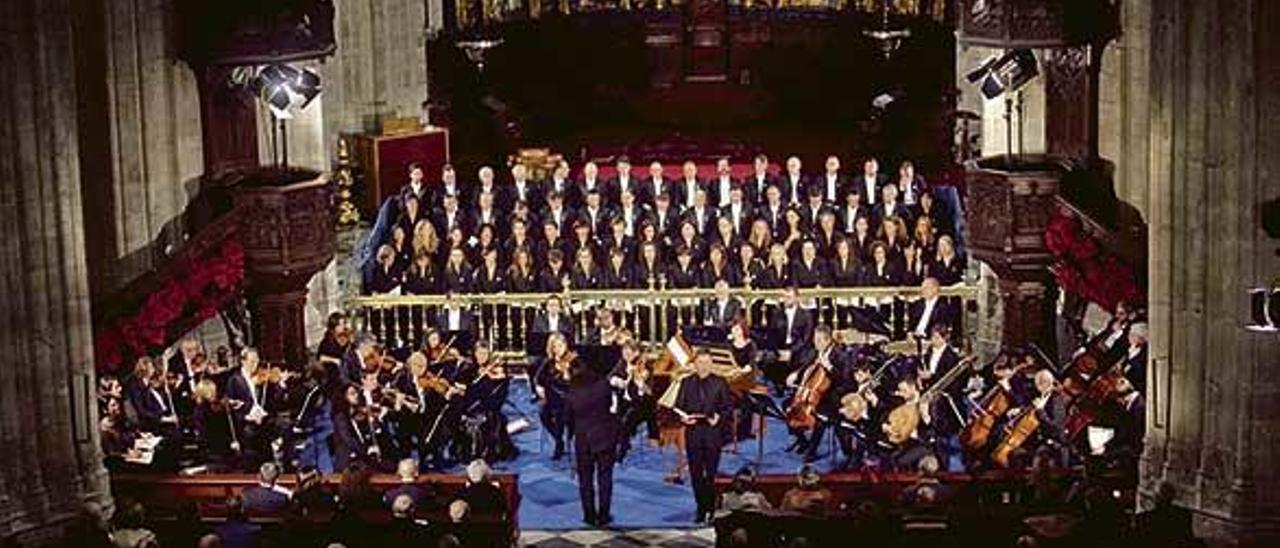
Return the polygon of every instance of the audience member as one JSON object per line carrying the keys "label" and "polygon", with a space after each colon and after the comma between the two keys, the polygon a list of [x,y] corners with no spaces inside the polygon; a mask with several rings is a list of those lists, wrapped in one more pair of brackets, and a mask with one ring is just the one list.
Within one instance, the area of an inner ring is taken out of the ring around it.
{"label": "audience member", "polygon": [[131,500],[123,499],[119,503],[114,529],[111,535],[111,544],[117,548],[151,548],[159,546],[156,534],[146,527],[146,516],[145,509],[141,503]]}
{"label": "audience member", "polygon": [[792,488],[786,492],[780,505],[780,509],[814,517],[820,517],[827,514],[832,496],[831,492],[820,484],[821,478],[811,465],[806,464],[801,469],[798,475],[798,485]]}
{"label": "audience member", "polygon": [[409,457],[398,462],[397,473],[400,484],[390,488],[383,493],[383,502],[390,507],[399,496],[406,495],[412,500],[416,509],[425,510],[430,508],[433,504],[434,493],[428,486],[418,483],[418,461]]}
{"label": "audience member", "polygon": [[[505,519],[507,515],[506,499],[497,483],[489,479],[490,470],[487,464],[482,460],[478,459],[471,462],[466,469],[467,481],[465,485],[458,493],[458,498],[465,502],[470,511],[488,517],[493,517],[497,519]],[[451,517],[454,509],[451,504],[450,511]]]}
{"label": "audience member", "polygon": [[239,496],[229,497],[226,503],[226,521],[215,528],[214,533],[220,541],[221,545],[227,548],[252,548],[259,545],[259,538],[262,532],[261,526],[249,522],[246,515],[246,500]]}
{"label": "audience member", "polygon": [[281,515],[288,508],[291,491],[276,484],[280,475],[280,466],[273,462],[265,462],[259,468],[259,484],[246,488],[242,494],[245,511],[250,515],[257,516],[270,516]]}

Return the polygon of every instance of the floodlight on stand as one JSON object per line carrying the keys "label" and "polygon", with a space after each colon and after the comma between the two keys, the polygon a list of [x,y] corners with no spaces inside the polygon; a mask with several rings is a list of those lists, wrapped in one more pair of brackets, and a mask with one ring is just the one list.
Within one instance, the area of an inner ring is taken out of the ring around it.
{"label": "floodlight on stand", "polygon": [[303,69],[299,73],[291,87],[292,91],[301,96],[302,100],[299,109],[305,109],[320,93],[322,89],[319,75],[311,69]]}
{"label": "floodlight on stand", "polygon": [[264,89],[262,99],[267,105],[272,115],[278,119],[291,119],[293,116],[289,109],[293,103],[293,98],[287,84],[279,84]]}
{"label": "floodlight on stand", "polygon": [[1250,301],[1250,315],[1251,323],[1245,326],[1248,331],[1267,333],[1274,333],[1280,330],[1277,324],[1280,320],[1280,284],[1273,284],[1271,288],[1263,287],[1249,289]]}

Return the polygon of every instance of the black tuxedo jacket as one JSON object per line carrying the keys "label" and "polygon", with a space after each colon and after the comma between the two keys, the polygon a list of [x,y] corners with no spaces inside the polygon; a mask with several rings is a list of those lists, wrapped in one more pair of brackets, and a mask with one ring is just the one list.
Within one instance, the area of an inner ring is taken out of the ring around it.
{"label": "black tuxedo jacket", "polygon": [[808,187],[808,179],[803,174],[799,174],[794,181],[789,173],[784,173],[778,177],[778,185],[781,191],[782,201],[785,204],[795,203],[802,204],[807,200],[805,195]]}
{"label": "black tuxedo jacket", "polygon": [[588,379],[571,381],[566,397],[566,409],[573,428],[575,447],[578,451],[600,452],[612,449],[618,440],[618,419],[610,411],[613,392],[605,375],[588,374]]}
{"label": "black tuxedo jacket", "polygon": [[[942,325],[954,328],[955,326],[957,312],[953,310],[948,298],[938,297],[929,317],[925,321],[924,334],[928,335],[933,326]],[[921,299],[911,303],[906,328],[908,332],[914,333],[920,322],[925,309],[925,301]]]}
{"label": "black tuxedo jacket", "polygon": [[[812,345],[812,337],[814,329],[814,323],[810,313],[802,308],[797,307],[789,332],[785,309],[780,307],[775,310],[768,327],[778,333],[778,341],[782,344],[782,348],[791,350],[794,355],[799,354],[802,349]],[[790,344],[787,343],[788,332],[790,336]]]}
{"label": "black tuxedo jacket", "polygon": [[829,193],[827,175],[825,172],[811,178],[809,188],[817,188],[821,193],[824,201],[831,203],[837,203],[843,200],[845,194],[849,186],[849,179],[845,175],[837,174],[835,182],[834,194]]}
{"label": "black tuxedo jacket", "polygon": [[704,316],[711,324],[719,327],[728,328],[730,323],[734,318],[737,313],[743,309],[743,304],[740,299],[731,296],[725,303],[722,310],[721,302],[717,299],[708,300],[704,305]]}

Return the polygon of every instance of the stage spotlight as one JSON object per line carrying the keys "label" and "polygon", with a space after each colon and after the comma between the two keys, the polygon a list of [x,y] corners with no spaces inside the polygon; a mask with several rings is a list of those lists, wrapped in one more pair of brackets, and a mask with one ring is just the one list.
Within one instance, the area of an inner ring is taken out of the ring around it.
{"label": "stage spotlight", "polygon": [[304,109],[321,93],[320,76],[309,68],[301,70],[285,64],[272,64],[262,68],[249,84],[249,89],[270,108],[272,115],[278,119],[292,119],[292,108]]}
{"label": "stage spotlight", "polygon": [[1268,288],[1264,287],[1254,288],[1249,290],[1251,302],[1251,323],[1245,326],[1248,331],[1267,333],[1274,333],[1280,330],[1277,324],[1280,320],[1280,283]]}
{"label": "stage spotlight", "polygon": [[1038,62],[1034,53],[1029,49],[1016,49],[1006,52],[1002,57],[989,59],[981,66],[971,71],[965,77],[971,83],[978,84],[984,96],[988,99],[995,99],[1006,93],[1018,90],[1038,75]]}
{"label": "stage spotlight", "polygon": [[320,94],[322,88],[319,75],[311,69],[303,69],[298,75],[292,88],[293,91],[302,97],[302,101],[298,108],[305,109],[310,103],[314,99]]}

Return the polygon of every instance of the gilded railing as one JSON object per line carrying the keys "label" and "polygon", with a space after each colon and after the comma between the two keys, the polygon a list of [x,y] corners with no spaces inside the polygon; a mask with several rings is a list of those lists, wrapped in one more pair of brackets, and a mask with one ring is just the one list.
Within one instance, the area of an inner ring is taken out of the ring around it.
{"label": "gilded railing", "polygon": [[[708,325],[718,296],[715,289],[668,289],[660,282],[650,282],[650,289],[600,290],[568,290],[558,293],[517,293],[437,295],[382,295],[357,297],[348,301],[347,308],[357,329],[373,334],[381,343],[395,347],[406,345],[421,346],[427,328],[437,327],[441,313],[450,298],[468,314],[474,336],[485,340],[506,356],[522,356],[533,339],[530,334],[534,321],[553,297],[561,301],[576,340],[585,341],[596,326],[596,311],[602,308],[612,311],[616,326],[626,329],[640,342],[652,346],[664,344],[680,327]],[[812,312],[818,323],[840,330],[856,330],[854,310],[871,310],[885,319],[893,339],[904,339],[909,330],[910,303],[921,298],[919,286],[799,289],[796,294],[802,306]],[[727,294],[740,300],[751,326],[765,328],[784,295],[784,290],[733,288]],[[964,310],[977,298],[977,286],[958,284],[940,289],[940,295]],[[959,329],[961,336],[970,329],[962,324]]]}

